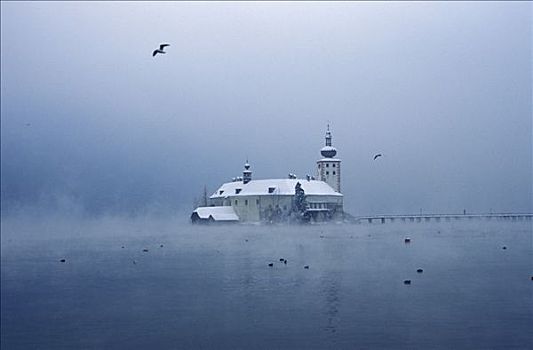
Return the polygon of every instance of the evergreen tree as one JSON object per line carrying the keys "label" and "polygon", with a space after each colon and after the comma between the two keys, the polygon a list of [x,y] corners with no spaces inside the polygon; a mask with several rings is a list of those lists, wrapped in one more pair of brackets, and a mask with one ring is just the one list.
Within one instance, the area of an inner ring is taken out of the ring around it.
{"label": "evergreen tree", "polygon": [[302,214],[305,212],[306,208],[305,192],[301,186],[302,185],[298,182],[295,187],[294,205],[293,210],[297,212]]}

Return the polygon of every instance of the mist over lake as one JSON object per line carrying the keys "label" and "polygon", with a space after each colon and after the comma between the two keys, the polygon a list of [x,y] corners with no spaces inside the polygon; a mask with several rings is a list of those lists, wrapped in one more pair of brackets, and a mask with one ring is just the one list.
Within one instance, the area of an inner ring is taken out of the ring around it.
{"label": "mist over lake", "polygon": [[[367,348],[378,349],[479,349],[530,348],[533,344],[530,330],[533,326],[532,235],[531,222],[476,222],[448,223],[279,226],[193,226],[178,220],[117,218],[85,221],[53,220],[3,220],[2,225],[2,294],[2,349],[63,349],[76,348],[139,349],[148,347],[230,349],[242,348],[339,349]],[[411,237],[411,244],[403,243],[406,236]]]}

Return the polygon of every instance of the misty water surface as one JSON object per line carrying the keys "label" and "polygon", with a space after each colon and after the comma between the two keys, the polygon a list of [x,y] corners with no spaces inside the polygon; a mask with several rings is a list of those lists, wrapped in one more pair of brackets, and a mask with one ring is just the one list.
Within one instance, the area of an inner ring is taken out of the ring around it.
{"label": "misty water surface", "polygon": [[[431,224],[323,225],[294,227],[278,226],[193,226],[179,220],[157,219],[111,219],[89,220],[42,219],[30,221],[12,218],[2,221],[1,295],[2,349],[66,349],[79,348],[136,349],[157,348],[264,349],[355,348],[444,349],[531,348],[533,272],[531,222],[487,222],[481,221]],[[413,240],[409,245],[403,242],[407,235]],[[286,266],[279,258],[288,259]],[[412,285],[403,285],[410,278]]]}

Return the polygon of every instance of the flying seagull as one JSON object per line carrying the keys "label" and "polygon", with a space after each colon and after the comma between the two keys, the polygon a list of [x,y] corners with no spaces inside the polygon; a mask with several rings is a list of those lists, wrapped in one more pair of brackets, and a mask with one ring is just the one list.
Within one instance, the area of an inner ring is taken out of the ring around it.
{"label": "flying seagull", "polygon": [[166,52],[164,50],[165,47],[170,46],[170,44],[160,44],[159,49],[154,50],[152,56],[155,57],[158,53],[161,54],[165,54]]}
{"label": "flying seagull", "polygon": [[376,154],[373,159],[374,160],[375,160],[383,155],[381,154]]}

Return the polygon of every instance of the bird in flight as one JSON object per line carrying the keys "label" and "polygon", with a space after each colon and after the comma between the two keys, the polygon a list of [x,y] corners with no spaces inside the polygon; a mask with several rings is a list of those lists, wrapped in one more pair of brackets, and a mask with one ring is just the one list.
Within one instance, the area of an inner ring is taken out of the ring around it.
{"label": "bird in flight", "polygon": [[158,53],[161,54],[165,54],[166,52],[164,50],[165,47],[170,46],[170,44],[160,44],[159,49],[154,50],[152,56],[155,57]]}
{"label": "bird in flight", "polygon": [[375,160],[383,155],[381,154],[376,154],[373,159],[374,160]]}

